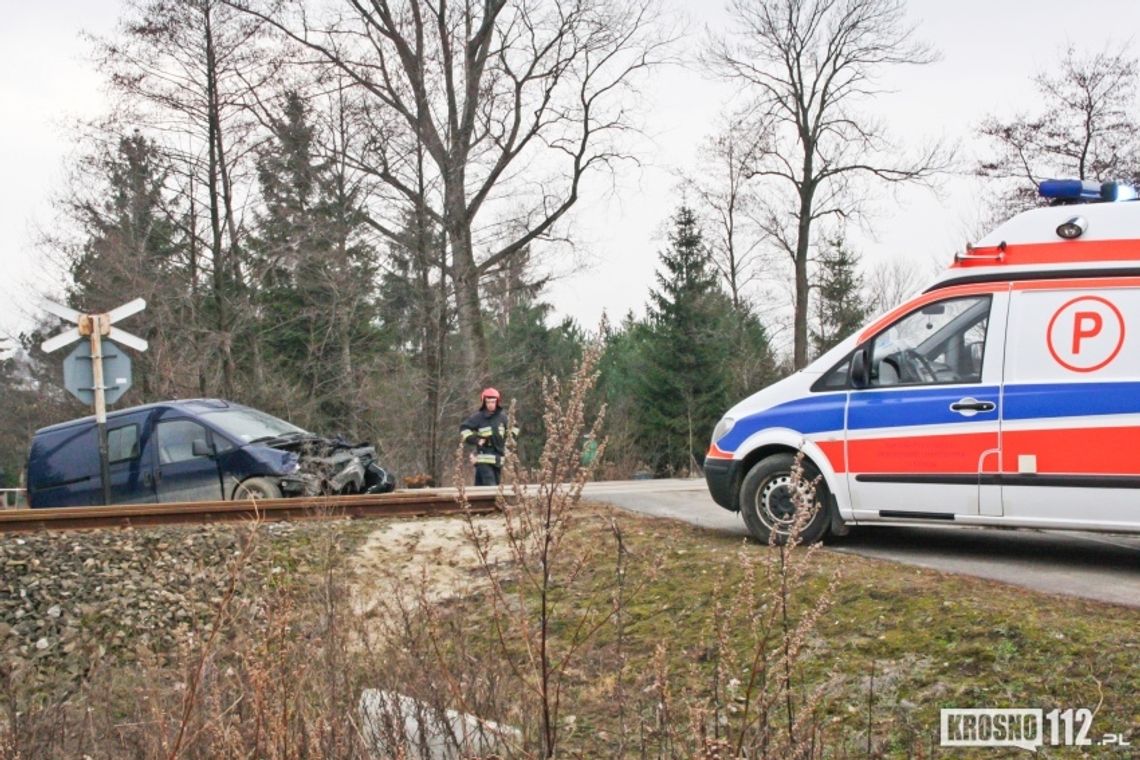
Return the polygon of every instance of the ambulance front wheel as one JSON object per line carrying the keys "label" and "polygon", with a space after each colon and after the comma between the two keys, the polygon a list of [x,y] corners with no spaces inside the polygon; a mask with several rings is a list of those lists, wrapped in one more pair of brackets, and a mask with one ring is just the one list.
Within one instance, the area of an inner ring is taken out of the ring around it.
{"label": "ambulance front wheel", "polygon": [[[740,495],[741,512],[745,523],[754,538],[763,543],[784,544],[795,527],[797,511],[811,508],[811,514],[799,531],[800,542],[810,544],[823,539],[830,522],[828,490],[816,466],[807,458],[802,459],[803,476],[797,481],[793,476],[794,454],[780,453],[765,458],[752,467],[743,480]],[[810,494],[814,483],[814,495]]]}

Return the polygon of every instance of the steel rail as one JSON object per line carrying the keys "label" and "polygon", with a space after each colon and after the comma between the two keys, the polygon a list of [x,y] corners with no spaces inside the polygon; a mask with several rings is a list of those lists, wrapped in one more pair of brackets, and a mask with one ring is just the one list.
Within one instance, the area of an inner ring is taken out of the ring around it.
{"label": "steel rail", "polygon": [[[414,492],[395,492],[390,494],[310,497],[233,501],[191,502],[105,506],[0,510],[0,534],[54,530],[139,527],[179,524],[202,524],[259,520],[270,522],[288,520],[342,518],[374,518],[456,514],[464,511],[455,490]],[[496,493],[482,491],[466,494],[471,512],[486,513],[496,510]]]}

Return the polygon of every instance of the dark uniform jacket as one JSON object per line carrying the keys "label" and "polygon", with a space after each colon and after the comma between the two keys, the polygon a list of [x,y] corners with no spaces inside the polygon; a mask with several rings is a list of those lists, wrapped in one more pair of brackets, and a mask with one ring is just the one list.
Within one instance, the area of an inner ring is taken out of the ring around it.
{"label": "dark uniform jacket", "polygon": [[[460,434],[464,444],[475,446],[476,464],[486,464],[502,468],[506,447],[507,428],[508,422],[506,413],[501,409],[497,409],[493,414],[481,409],[470,416],[460,425]],[[517,435],[517,428],[511,432]]]}

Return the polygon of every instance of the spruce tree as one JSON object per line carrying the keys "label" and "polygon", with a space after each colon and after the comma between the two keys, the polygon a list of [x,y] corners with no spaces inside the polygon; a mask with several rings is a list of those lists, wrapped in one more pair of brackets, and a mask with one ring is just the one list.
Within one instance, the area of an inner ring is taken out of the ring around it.
{"label": "spruce tree", "polygon": [[61,205],[81,236],[75,245],[63,238],[58,241],[67,254],[71,279],[67,296],[72,306],[86,312],[101,312],[140,296],[147,301],[146,315],[127,326],[151,342],[151,351],[134,355],[134,384],[124,400],[124,404],[199,392],[194,381],[201,357],[194,317],[201,305],[195,291],[198,277],[195,242],[181,223],[186,209],[167,187],[170,171],[168,158],[155,142],[137,131],[99,149],[81,163],[81,171]]}
{"label": "spruce tree", "polygon": [[724,333],[732,314],[731,302],[719,288],[696,217],[691,209],[683,205],[673,218],[668,248],[660,253],[661,268],[657,274],[657,288],[651,294],[647,321],[650,333],[643,374],[637,386],[639,442],[652,467],[660,475],[686,473],[702,463],[712,429],[728,404],[730,342]]}
{"label": "spruce tree", "polygon": [[537,298],[516,293],[518,299],[503,322],[489,320],[490,354],[492,383],[517,403],[517,422],[521,429],[519,444],[520,459],[528,466],[536,466],[547,434],[544,417],[542,392],[544,380],[549,377],[569,377],[580,360],[586,337],[572,318],[565,318],[549,325],[553,307]]}
{"label": "spruce tree", "polygon": [[89,163],[103,198],[76,198],[69,201],[86,233],[86,240],[69,265],[73,281],[69,295],[78,306],[92,312],[110,308],[133,296],[146,279],[172,276],[182,250],[175,224],[171,221],[164,189],[167,173],[164,158],[154,142],[137,132],[120,138],[114,152],[91,159]]}
{"label": "spruce tree", "polygon": [[822,354],[859,328],[865,322],[869,311],[862,274],[858,270],[858,261],[841,239],[833,238],[827,242],[820,255],[816,286],[818,290],[817,307],[817,328],[812,330],[812,343],[817,356]]}
{"label": "spruce tree", "polygon": [[606,405],[605,434],[607,443],[605,461],[620,473],[633,475],[650,460],[642,451],[640,429],[641,385],[645,372],[644,366],[650,353],[651,332],[648,323],[638,320],[631,310],[615,326],[604,322],[600,336],[604,343],[604,352],[599,366],[600,374],[597,387],[598,401]]}
{"label": "spruce tree", "polygon": [[285,96],[281,114],[272,124],[272,139],[265,144],[257,163],[265,210],[258,219],[256,240],[250,245],[255,253],[254,284],[258,318],[246,337],[253,360],[252,392],[265,394],[259,401],[269,410],[278,410],[286,400],[281,397],[279,387],[298,388],[305,396],[306,407],[297,415],[304,424],[357,437],[361,434],[353,399],[365,361],[385,348],[383,341],[377,340],[375,282],[377,272],[375,251],[361,240],[365,223],[356,192],[345,180],[341,166],[317,157],[316,136],[305,101],[295,92]]}

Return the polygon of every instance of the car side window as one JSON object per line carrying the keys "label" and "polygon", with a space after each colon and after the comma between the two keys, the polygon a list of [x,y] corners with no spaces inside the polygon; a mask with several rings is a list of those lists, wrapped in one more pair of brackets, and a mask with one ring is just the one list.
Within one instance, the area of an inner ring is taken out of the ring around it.
{"label": "car side window", "polygon": [[983,295],[947,299],[927,304],[908,314],[877,335],[870,345],[870,385],[874,387],[891,386],[974,383],[981,382],[991,296]]}
{"label": "car side window", "polygon": [[107,434],[108,450],[109,455],[108,459],[109,463],[114,463],[138,458],[140,452],[139,447],[138,424],[132,424],[109,430]]}
{"label": "car side window", "polygon": [[201,425],[190,420],[178,419],[159,422],[157,426],[157,438],[160,464],[171,464],[196,458],[193,452],[193,445],[195,440],[201,440],[205,442],[209,440],[208,431]]}

